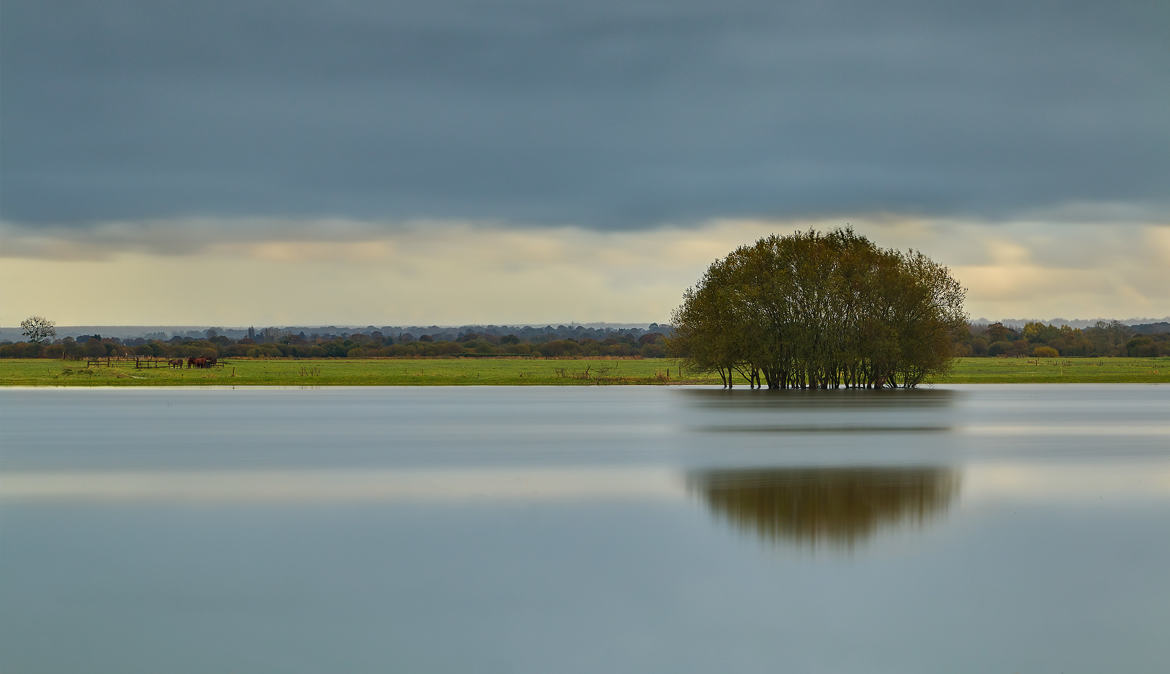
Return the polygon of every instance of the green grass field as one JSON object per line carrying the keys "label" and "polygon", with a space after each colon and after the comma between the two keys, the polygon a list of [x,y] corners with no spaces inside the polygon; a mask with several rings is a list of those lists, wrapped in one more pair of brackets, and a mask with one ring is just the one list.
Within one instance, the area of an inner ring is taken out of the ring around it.
{"label": "green grass field", "polygon": [[[381,359],[261,360],[229,359],[224,367],[209,369],[135,369],[133,362],[87,367],[85,362],[38,359],[0,359],[0,385],[41,386],[289,385],[294,386],[375,385],[584,385],[607,384],[719,384],[716,375],[680,373],[678,363],[672,359]],[[959,358],[950,374],[932,379],[933,383],[1170,383],[1170,358],[1060,358],[1052,359],[1000,358]]]}
{"label": "green grass field", "polygon": [[944,376],[932,378],[931,383],[1170,383],[1170,357],[1156,358],[958,358],[952,370]]}

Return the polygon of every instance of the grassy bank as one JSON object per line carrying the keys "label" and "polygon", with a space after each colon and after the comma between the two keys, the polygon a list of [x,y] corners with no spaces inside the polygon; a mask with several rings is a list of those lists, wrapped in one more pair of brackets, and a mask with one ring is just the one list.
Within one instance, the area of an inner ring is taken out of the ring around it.
{"label": "grassy bank", "polygon": [[679,379],[678,363],[669,359],[574,360],[544,359],[264,359],[253,360],[231,358],[223,366],[206,369],[135,369],[134,362],[86,367],[85,363],[37,359],[0,360],[0,385],[94,386],[229,385],[357,386],[370,385],[548,385],[706,383],[706,375]]}
{"label": "grassy bank", "polygon": [[[89,367],[83,362],[42,359],[0,359],[0,385],[49,386],[278,385],[307,386],[360,385],[549,385],[630,384],[718,384],[718,376],[680,373],[678,363],[671,359],[406,359],[262,360],[230,359],[225,366],[211,369],[135,369],[133,362]],[[950,374],[930,380],[937,383],[1170,383],[1170,358],[1089,358],[1083,359],[959,358]]]}
{"label": "grassy bank", "polygon": [[1170,383],[1170,357],[1151,358],[960,358],[948,375],[930,379],[934,383]]}

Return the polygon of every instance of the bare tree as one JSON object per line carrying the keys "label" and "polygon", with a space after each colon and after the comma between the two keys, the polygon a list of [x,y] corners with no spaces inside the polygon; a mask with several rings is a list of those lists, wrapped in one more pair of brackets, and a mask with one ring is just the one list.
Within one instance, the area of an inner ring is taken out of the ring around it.
{"label": "bare tree", "polygon": [[55,324],[54,322],[41,316],[32,316],[21,322],[23,333],[29,341],[38,344],[56,335]]}

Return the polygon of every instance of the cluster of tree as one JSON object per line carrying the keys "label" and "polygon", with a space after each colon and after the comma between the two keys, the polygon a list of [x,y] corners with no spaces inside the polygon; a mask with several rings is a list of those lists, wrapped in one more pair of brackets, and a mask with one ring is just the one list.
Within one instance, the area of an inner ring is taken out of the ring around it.
{"label": "cluster of tree", "polygon": [[848,388],[914,387],[928,375],[946,369],[954,354],[956,337],[967,326],[963,308],[965,291],[946,269],[919,253],[882,249],[850,229],[839,229],[825,234],[812,230],[783,237],[771,235],[713,262],[697,285],[688,289],[674,316],[675,335],[670,342],[672,352],[685,359],[691,368],[718,373],[729,388],[737,371],[752,387],[785,388]]}
{"label": "cluster of tree", "polygon": [[1083,329],[1035,322],[1031,322],[1017,329],[997,322],[987,325],[970,325],[956,345],[957,353],[964,356],[1014,356],[1053,357],[1120,356],[1143,357],[1170,356],[1170,324],[1163,323],[1129,326],[1116,321],[1099,321],[1094,326]]}
{"label": "cluster of tree", "polygon": [[464,331],[450,340],[437,338],[432,334],[387,336],[376,330],[369,333],[356,332],[348,335],[258,332],[252,337],[230,338],[210,328],[200,338],[176,336],[168,340],[139,338],[126,339],[96,335],[69,337],[51,341],[46,337],[19,342],[0,343],[0,357],[102,358],[107,356],[188,357],[254,357],[334,358],[355,357],[572,357],[577,356],[642,357],[662,357],[666,355],[665,334],[638,329],[610,330],[603,339],[583,338],[550,339],[545,332],[526,339],[514,334],[498,335]]}

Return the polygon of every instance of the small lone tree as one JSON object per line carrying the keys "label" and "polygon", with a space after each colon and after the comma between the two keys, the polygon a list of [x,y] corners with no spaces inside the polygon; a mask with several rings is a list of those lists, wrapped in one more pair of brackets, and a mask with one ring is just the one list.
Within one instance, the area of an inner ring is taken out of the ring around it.
{"label": "small lone tree", "polygon": [[55,326],[54,322],[41,316],[31,316],[20,323],[24,334],[30,342],[38,344],[56,335]]}

